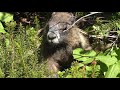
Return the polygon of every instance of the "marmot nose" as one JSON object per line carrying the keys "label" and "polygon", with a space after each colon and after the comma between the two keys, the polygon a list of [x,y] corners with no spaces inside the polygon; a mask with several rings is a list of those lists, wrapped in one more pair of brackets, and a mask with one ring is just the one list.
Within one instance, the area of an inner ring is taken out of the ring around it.
{"label": "marmot nose", "polygon": [[53,33],[49,33],[48,35],[48,39],[52,40],[52,39],[56,38],[56,35]]}

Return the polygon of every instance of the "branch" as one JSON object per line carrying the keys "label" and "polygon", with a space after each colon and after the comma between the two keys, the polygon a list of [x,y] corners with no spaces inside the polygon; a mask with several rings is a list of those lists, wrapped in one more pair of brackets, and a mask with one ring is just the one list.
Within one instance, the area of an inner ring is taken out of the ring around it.
{"label": "branch", "polygon": [[95,35],[89,35],[89,37],[97,38],[102,39],[105,37],[110,38],[118,38],[118,36],[113,36],[115,35],[111,36],[107,36]]}
{"label": "branch", "polygon": [[66,30],[64,30],[64,32],[69,30],[70,29],[77,23],[81,20],[87,17],[95,14],[101,13],[103,12],[91,12],[91,13],[84,16],[80,18],[76,21]]}

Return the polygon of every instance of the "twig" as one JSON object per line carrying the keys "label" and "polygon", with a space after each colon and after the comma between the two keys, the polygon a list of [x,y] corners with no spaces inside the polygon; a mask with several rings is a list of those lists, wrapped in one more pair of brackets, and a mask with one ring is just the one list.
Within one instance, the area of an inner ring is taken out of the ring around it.
{"label": "twig", "polygon": [[66,30],[64,30],[64,32],[69,30],[70,29],[74,26],[75,26],[75,24],[79,22],[81,20],[87,17],[95,14],[101,13],[103,12],[91,12],[91,13],[84,16],[80,18],[76,21]]}
{"label": "twig", "polygon": [[112,35],[114,36],[107,36],[95,35],[89,35],[89,37],[91,37],[103,39],[104,37],[111,38],[117,38],[117,36]]}
{"label": "twig", "polygon": [[118,36],[114,42],[113,40],[112,47],[113,48],[111,48],[109,53],[111,53],[113,50],[114,46],[115,46],[118,39]]}

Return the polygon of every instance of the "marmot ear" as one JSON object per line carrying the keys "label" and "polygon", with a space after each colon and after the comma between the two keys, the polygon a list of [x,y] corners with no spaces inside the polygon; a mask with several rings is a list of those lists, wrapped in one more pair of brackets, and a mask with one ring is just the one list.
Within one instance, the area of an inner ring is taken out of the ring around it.
{"label": "marmot ear", "polygon": [[76,19],[75,15],[74,17],[73,15],[70,19],[70,21],[74,22]]}
{"label": "marmot ear", "polygon": [[77,17],[73,16],[69,19],[69,24],[71,25],[75,22],[76,18]]}

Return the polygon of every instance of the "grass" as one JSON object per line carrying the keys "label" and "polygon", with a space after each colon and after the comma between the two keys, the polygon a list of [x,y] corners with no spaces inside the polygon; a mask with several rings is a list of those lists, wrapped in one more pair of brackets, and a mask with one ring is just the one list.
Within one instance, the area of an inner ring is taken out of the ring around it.
{"label": "grass", "polygon": [[[45,63],[39,63],[38,58],[38,50],[42,40],[43,39],[37,36],[38,31],[41,26],[40,25],[41,22],[36,18],[35,19],[35,27],[29,26],[31,25],[24,26],[20,23],[18,27],[17,26],[16,22],[14,21],[7,23],[5,23],[5,29],[7,33],[0,33],[0,78],[46,78],[50,76],[47,71],[45,67]],[[82,64],[76,60],[76,61],[73,62],[71,67],[70,68],[63,71],[58,72],[59,76],[59,78],[95,78],[104,77],[104,75],[102,71],[103,68],[100,67],[104,67],[97,62],[97,64],[93,65],[92,63],[86,64]],[[90,32],[92,29],[93,31],[93,26],[96,28],[97,27],[99,27],[97,31],[90,33],[96,35],[96,33],[101,33],[101,31],[103,31],[102,34],[104,35],[107,30],[118,30],[118,32],[120,28],[119,24],[120,25],[119,19],[115,20],[111,19],[108,23],[103,23],[96,22],[95,24],[85,28],[85,31]],[[84,13],[80,13],[75,14],[78,15],[82,16]],[[116,18],[118,17],[114,17],[112,18]],[[90,28],[91,26],[92,28]]]}
{"label": "grass", "polygon": [[[37,50],[41,42],[41,37],[40,39],[37,35],[37,30],[39,29],[29,26],[22,26],[22,24],[21,23],[17,29],[15,29],[16,26],[16,22],[14,21],[12,22],[6,23],[5,30],[9,33],[4,34],[0,33],[0,78],[42,78],[46,77],[45,74],[46,73],[45,70],[44,64],[40,64],[38,61],[37,52]],[[35,26],[38,27],[38,25]]]}

